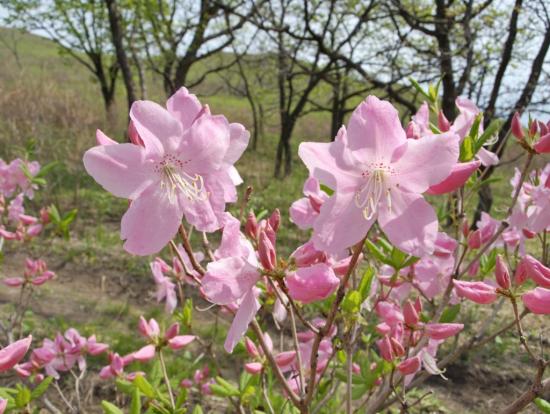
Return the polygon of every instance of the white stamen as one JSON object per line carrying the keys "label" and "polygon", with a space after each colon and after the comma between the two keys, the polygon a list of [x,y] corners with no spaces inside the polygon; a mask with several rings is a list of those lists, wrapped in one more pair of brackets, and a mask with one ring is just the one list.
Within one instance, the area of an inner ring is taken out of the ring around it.
{"label": "white stamen", "polygon": [[208,197],[208,192],[205,190],[203,177],[198,174],[191,175],[184,171],[183,166],[188,162],[183,162],[175,156],[167,155],[154,169],[162,175],[161,187],[168,192],[169,201],[172,203],[176,202],[178,193],[182,193],[189,201],[205,201]]}
{"label": "white stamen", "polygon": [[382,197],[385,192],[386,202],[389,210],[391,210],[391,193],[390,188],[387,188],[386,176],[393,173],[392,169],[384,168],[375,168],[364,173],[367,178],[365,185],[355,193],[355,203],[358,208],[363,209],[363,215],[366,220],[371,220],[375,215]]}

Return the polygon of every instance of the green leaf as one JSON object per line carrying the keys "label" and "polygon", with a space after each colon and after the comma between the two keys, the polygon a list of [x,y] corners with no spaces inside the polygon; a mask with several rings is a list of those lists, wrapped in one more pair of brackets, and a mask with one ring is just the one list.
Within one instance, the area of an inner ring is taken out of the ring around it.
{"label": "green leaf", "polygon": [[155,398],[156,394],[156,392],[152,385],[141,375],[137,375],[133,381],[137,388],[147,397],[151,399]]}
{"label": "green leaf", "polygon": [[378,260],[382,262],[382,263],[389,264],[389,260],[387,259],[385,255],[379,248],[377,248],[379,247],[369,240],[366,240],[365,244],[370,253]]}
{"label": "green leaf", "polygon": [[241,394],[240,393],[237,387],[232,384],[221,377],[217,375],[216,380],[217,384],[224,388],[227,392],[233,396],[237,396]]}
{"label": "green leaf", "polygon": [[195,405],[195,407],[193,409],[192,414],[203,414],[203,411],[200,405]]}
{"label": "green leaf", "polygon": [[469,136],[467,136],[463,141],[460,148],[460,161],[464,162],[472,160],[474,156],[473,139]]}
{"label": "green leaf", "polygon": [[110,402],[104,400],[101,404],[105,414],[124,414],[122,410],[121,410]]}
{"label": "green leaf", "polygon": [[132,383],[128,381],[118,378],[115,380],[115,384],[118,390],[125,394],[130,395],[131,395],[134,389],[136,389],[136,386]]}
{"label": "green leaf", "polygon": [[185,402],[187,400],[188,392],[186,388],[180,387],[180,391],[177,397],[176,403],[176,407],[181,407]]}
{"label": "green leaf", "polygon": [[140,414],[141,412],[141,397],[139,389],[135,387],[132,393],[132,398],[130,408],[130,414]]}
{"label": "green leaf", "polygon": [[409,80],[414,88],[427,99],[431,100],[431,98],[429,94],[425,92],[423,88],[420,85],[414,78],[410,77],[409,76]]}
{"label": "green leaf", "polygon": [[15,404],[17,408],[23,408],[27,406],[31,400],[31,393],[30,389],[25,386],[22,386],[18,385],[18,391],[15,397]]}
{"label": "green leaf", "polygon": [[359,291],[354,290],[348,292],[345,297],[343,301],[341,306],[344,311],[351,314],[355,314],[359,312],[362,301],[362,297]]}
{"label": "green leaf", "polygon": [[550,402],[547,401],[541,398],[536,398],[534,401],[535,404],[539,409],[542,413],[546,414],[550,414]]}
{"label": "green leaf", "polygon": [[211,390],[214,395],[222,397],[227,397],[236,396],[230,392],[225,388],[217,384],[211,384],[210,387]]}
{"label": "green leaf", "polygon": [[31,395],[31,400],[34,400],[41,397],[47,390],[54,378],[52,377],[46,377],[43,381],[32,390]]}
{"label": "green leaf", "polygon": [[461,307],[460,303],[457,304],[452,306],[445,309],[440,318],[439,322],[442,323],[450,323],[454,321],[458,315],[460,311]]}
{"label": "green leaf", "polygon": [[362,302],[367,299],[371,289],[372,282],[374,278],[375,270],[371,267],[369,267],[365,272],[361,280],[358,289],[359,294],[360,292],[361,300]]}

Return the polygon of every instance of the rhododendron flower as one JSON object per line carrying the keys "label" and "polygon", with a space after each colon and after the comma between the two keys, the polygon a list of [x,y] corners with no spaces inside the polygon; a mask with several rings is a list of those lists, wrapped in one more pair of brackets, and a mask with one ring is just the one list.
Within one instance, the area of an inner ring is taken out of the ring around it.
{"label": "rhododendron flower", "polygon": [[319,181],[313,177],[309,177],[305,182],[303,188],[303,193],[305,197],[298,200],[293,203],[289,209],[291,221],[301,229],[308,229],[312,227],[320,212],[321,207],[328,198],[328,195],[320,189]]}
{"label": "rhododendron flower", "polygon": [[331,267],[324,263],[318,263],[308,267],[300,268],[288,275],[285,279],[288,288],[289,294],[293,299],[307,304],[315,301],[324,300],[333,293],[338,286],[340,281]]}
{"label": "rhododendron flower", "polygon": [[28,350],[32,341],[32,336],[27,336],[29,337],[16,341],[0,350],[0,372],[6,371],[14,367],[24,357]]}
{"label": "rhododendron flower", "polygon": [[156,297],[157,295],[157,302],[166,301],[165,309],[167,313],[173,313],[177,305],[177,301],[176,286],[169,277],[165,276],[163,272],[163,268],[162,264],[157,260],[153,261],[150,265],[155,283],[157,288]]}
{"label": "rhododendron flower", "polygon": [[299,154],[313,176],[334,190],[334,194],[324,203],[315,222],[313,238],[316,248],[332,253],[338,253],[360,241],[376,220],[392,244],[409,253],[418,256],[432,252],[437,233],[438,223],[434,210],[420,195],[431,186],[444,180],[450,173],[458,158],[458,137],[453,133],[447,133],[437,136],[428,136],[418,140],[407,139],[396,110],[391,104],[370,95],[352,114],[347,131],[343,126],[333,143],[301,143]]}
{"label": "rhododendron flower", "polygon": [[28,174],[32,177],[36,176],[40,170],[40,164],[36,161],[28,162],[18,158],[13,160],[8,164],[1,159],[0,160],[0,193],[7,197],[11,197],[18,189],[22,191],[25,196],[32,199],[34,195],[34,192],[38,187],[29,180]]}
{"label": "rhododendron flower", "polygon": [[550,314],[550,289],[538,287],[533,290],[529,291],[522,295],[522,300],[525,306],[532,312],[536,314]]}
{"label": "rhododendron flower", "polygon": [[237,197],[235,185],[242,182],[233,166],[247,146],[249,134],[241,124],[230,124],[223,115],[212,116],[207,107],[203,108],[197,98],[182,87],[167,102],[167,110],[150,101],[137,101],[131,106],[130,117],[144,146],[136,145],[131,143],[100,145],[88,150],[84,156],[84,165],[89,174],[108,191],[116,196],[133,200],[122,219],[120,236],[126,241],[124,246],[131,254],[145,255],[155,253],[164,247],[175,235],[183,217],[200,231],[213,232],[223,226],[223,215],[226,202],[235,202]]}
{"label": "rhododendron flower", "polygon": [[458,296],[466,298],[476,303],[481,304],[489,304],[495,301],[497,298],[496,288],[484,282],[461,281],[457,280],[453,280],[454,287],[456,292]]}
{"label": "rhododendron flower", "polygon": [[464,325],[459,323],[430,323],[425,325],[425,331],[427,336],[432,339],[438,340],[442,340],[455,335],[459,332],[463,330]]}
{"label": "rhododendron flower", "polygon": [[216,260],[208,264],[206,272],[202,280],[202,289],[207,299],[213,303],[220,305],[227,305],[238,304],[238,310],[230,328],[224,346],[227,352],[231,352],[245,332],[260,307],[255,286],[259,280],[258,263],[253,246],[240,231],[240,222],[227,212],[220,246],[214,253]]}
{"label": "rhododendron flower", "polygon": [[531,279],[538,285],[546,288],[550,288],[550,268],[545,266],[533,257],[527,254],[521,261],[519,266],[525,272],[525,276]]}

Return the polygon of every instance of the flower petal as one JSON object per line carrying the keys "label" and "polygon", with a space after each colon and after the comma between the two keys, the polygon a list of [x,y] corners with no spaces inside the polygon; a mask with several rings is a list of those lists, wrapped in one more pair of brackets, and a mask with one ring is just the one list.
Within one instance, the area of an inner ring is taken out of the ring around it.
{"label": "flower petal", "polygon": [[394,151],[407,141],[406,134],[402,127],[397,110],[389,102],[380,100],[374,96],[368,96],[355,110],[351,116],[347,130],[349,144],[349,148],[353,151],[357,151],[361,160],[366,161],[389,162],[392,158]]}
{"label": "flower petal", "polygon": [[121,238],[126,241],[123,247],[129,252],[138,255],[147,255],[155,253],[161,250],[176,234],[183,215],[182,210],[178,202],[170,199],[168,193],[159,185],[154,184],[147,189],[135,200],[131,204],[121,221]]}
{"label": "flower petal", "polygon": [[231,165],[238,161],[246,149],[248,145],[250,137],[250,133],[242,124],[238,123],[229,123],[230,135],[230,143],[227,151],[224,158],[225,162]]}
{"label": "flower petal", "polygon": [[162,156],[167,151],[174,151],[177,147],[183,134],[183,130],[180,122],[169,113],[166,109],[154,102],[150,101],[137,101],[132,104],[130,112],[130,117],[136,129],[146,148],[147,154],[153,154],[157,156]]}
{"label": "flower petal", "polygon": [[478,159],[467,163],[458,163],[453,167],[449,176],[439,183],[431,186],[427,191],[428,194],[435,195],[443,194],[451,192],[463,186],[472,174],[478,169],[481,163]]}
{"label": "flower petal", "polygon": [[173,117],[179,121],[183,129],[184,130],[189,129],[201,111],[202,110],[202,106],[196,95],[190,93],[185,87],[181,87],[167,100],[166,105],[168,112],[173,115]]}
{"label": "flower petal", "polygon": [[202,289],[207,299],[213,303],[220,305],[228,305],[235,302],[252,289],[260,277],[257,269],[242,258],[238,257],[228,257],[209,263],[207,267],[207,271],[202,280]]}
{"label": "flower petal", "polygon": [[359,242],[367,233],[375,219],[375,216],[370,220],[366,220],[361,209],[355,205],[354,193],[336,193],[324,203],[314,224],[314,233],[312,239],[316,249],[325,251],[332,254],[337,254]]}
{"label": "flower petal", "polygon": [[103,187],[112,194],[118,197],[133,199],[137,198],[141,192],[158,179],[154,174],[151,168],[145,161],[145,152],[141,147],[128,143],[123,144],[103,145],[94,147],[88,150],[84,155],[83,160],[86,171]]}
{"label": "flower petal", "polygon": [[536,314],[550,314],[550,289],[542,288],[543,287],[538,287],[533,290],[527,292],[522,296],[522,300],[525,306],[532,312]]}
{"label": "flower petal", "polygon": [[455,133],[447,133],[439,135],[434,135],[426,136],[418,140],[408,140],[406,149],[403,154],[392,166],[396,171],[396,175],[391,178],[402,187],[412,192],[421,193],[427,190],[430,186],[440,183],[449,176],[458,159],[459,154],[458,137]]}
{"label": "flower petal", "polygon": [[[378,219],[380,226],[388,238],[391,243],[403,251],[418,257],[428,254],[433,252],[438,229],[438,222],[436,214],[433,208],[420,194],[408,193],[401,191],[393,191],[390,196],[391,198],[391,206],[384,200],[378,212]],[[425,140],[427,138],[422,138],[421,141]]]}
{"label": "flower petal", "polygon": [[229,353],[231,353],[235,346],[246,332],[250,323],[257,313],[261,306],[253,289],[251,289],[244,297],[235,316],[228,333],[224,346],[225,350]]}

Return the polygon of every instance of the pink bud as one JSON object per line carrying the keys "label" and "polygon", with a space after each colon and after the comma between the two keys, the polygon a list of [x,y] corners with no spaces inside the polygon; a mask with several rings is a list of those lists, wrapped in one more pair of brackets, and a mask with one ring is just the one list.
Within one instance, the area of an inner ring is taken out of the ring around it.
{"label": "pink bud", "polygon": [[428,194],[436,195],[448,193],[456,190],[463,186],[474,172],[478,169],[481,164],[482,163],[478,160],[462,163],[458,163],[453,166],[449,176],[439,183],[430,187],[427,191]]}
{"label": "pink bud", "polygon": [[414,307],[418,314],[420,314],[421,313],[423,309],[422,302],[420,298],[421,297],[417,297],[414,304]]}
{"label": "pink bud", "polygon": [[387,361],[390,362],[392,361],[394,357],[391,342],[388,336],[384,336],[383,338],[377,341],[376,342],[377,345],[379,349],[381,357]]}
{"label": "pink bud", "polygon": [[6,278],[1,281],[7,286],[12,287],[19,287],[23,285],[25,280],[19,277],[9,277],[11,278]]}
{"label": "pink bud", "polygon": [[144,143],[140,136],[139,135],[133,121],[129,121],[128,129],[127,133],[130,140],[134,145],[136,145],[144,147]]}
{"label": "pink bud", "polygon": [[256,240],[257,237],[258,225],[256,217],[253,211],[250,211],[247,217],[247,220],[245,224],[244,231],[247,236],[252,240]]}
{"label": "pink bud", "polygon": [[318,263],[309,267],[299,268],[294,272],[288,275],[285,279],[291,297],[295,300],[297,300],[306,304],[325,299],[333,293],[339,285],[340,281],[331,267],[324,263]]}
{"label": "pink bud", "polygon": [[138,324],[138,329],[141,334],[145,337],[149,338],[151,336],[151,332],[149,326],[149,325],[143,316],[140,316]]}
{"label": "pink bud", "polygon": [[245,338],[245,347],[249,355],[253,358],[258,358],[260,355],[258,349],[254,343],[250,338],[246,337]]}
{"label": "pink bud", "polygon": [[474,249],[478,249],[481,247],[482,241],[482,237],[481,230],[477,229],[469,234],[468,237],[467,241],[469,248]]}
{"label": "pink bud", "polygon": [[146,345],[137,351],[133,353],[133,359],[138,361],[141,362],[145,362],[149,361],[153,359],[155,355],[155,346],[153,345]]}
{"label": "pink bud", "polygon": [[24,214],[20,214],[19,216],[19,220],[25,225],[30,225],[34,224],[38,222],[38,219],[32,216]]}
{"label": "pink bud", "polygon": [[306,267],[316,263],[326,261],[326,255],[323,251],[316,250],[312,241],[307,242],[299,247],[292,253],[291,257],[294,259],[296,266],[301,267]]}
{"label": "pink bud", "polygon": [[459,332],[463,330],[464,326],[463,324],[455,323],[431,323],[426,325],[425,326],[425,331],[427,336],[432,339],[438,340],[442,340],[455,335]]}
{"label": "pink bud", "polygon": [[381,301],[376,306],[376,312],[388,325],[393,326],[401,323],[404,321],[404,317],[400,310],[398,306],[392,303],[385,301]]}
{"label": "pink bud", "polygon": [[48,210],[48,209],[43,207],[43,208],[40,209],[40,214],[39,212],[41,222],[44,224],[48,224],[50,221],[50,216]]}
{"label": "pink bud", "polygon": [[532,121],[529,126],[529,134],[532,138],[537,132],[538,130],[538,125],[536,121]]}
{"label": "pink bud", "polygon": [[440,110],[438,114],[438,129],[442,132],[446,132],[450,130],[450,123],[446,117],[445,117],[444,113]]}
{"label": "pink bud", "polygon": [[253,375],[255,375],[259,374],[262,370],[262,364],[258,362],[253,362],[249,363],[246,363],[244,367],[247,372]]}
{"label": "pink bud", "polygon": [[178,335],[180,327],[178,323],[173,323],[167,330],[165,334],[165,337],[168,341],[169,340],[173,338]]}
{"label": "pink bud", "polygon": [[8,400],[0,398],[0,414],[4,414],[5,411],[7,407],[8,401]]}
{"label": "pink bud", "polygon": [[550,289],[542,288],[543,287],[538,287],[533,290],[529,291],[522,296],[522,300],[525,306],[532,312],[536,314],[550,314]]}
{"label": "pink bud", "polygon": [[456,293],[461,297],[464,297],[476,303],[481,304],[489,304],[493,302],[497,299],[496,289],[486,283],[482,282],[476,282],[453,280],[454,285]]}
{"label": "pink bud", "polygon": [[262,265],[265,270],[269,271],[275,269],[276,265],[276,254],[275,249],[273,245],[263,230],[260,234],[258,249],[259,258]]}
{"label": "pink bud", "polygon": [[410,375],[416,373],[420,368],[421,361],[419,356],[418,355],[407,359],[400,363],[397,367],[401,374],[406,375]]}
{"label": "pink bud", "polygon": [[540,154],[543,153],[550,153],[550,133],[548,133],[544,135],[540,137],[540,138],[534,146],[535,151]]}
{"label": "pink bud", "polygon": [[0,350],[0,372],[6,371],[12,368],[24,357],[28,350],[32,341],[32,336],[29,335],[28,337],[17,341],[11,344]]}
{"label": "pink bud", "polygon": [[391,332],[391,327],[386,323],[385,322],[377,324],[375,328],[376,328],[377,332],[381,334],[382,335],[389,335]]}
{"label": "pink bud", "polygon": [[46,271],[39,276],[34,279],[33,279],[31,283],[36,286],[39,286],[54,278],[55,277],[55,273],[51,271]]}
{"label": "pink bud", "polygon": [[498,254],[496,260],[495,272],[496,280],[499,286],[504,289],[509,289],[511,285],[509,272],[508,268],[501,255]]}
{"label": "pink bud", "polygon": [[196,337],[192,335],[184,335],[180,336],[176,336],[169,340],[168,343],[169,347],[174,350],[178,350],[181,349],[186,346],[193,341]]}
{"label": "pink bud", "polygon": [[404,355],[405,354],[405,350],[403,346],[398,340],[393,337],[391,337],[390,340],[393,353],[396,357],[400,357]]}
{"label": "pink bud", "polygon": [[415,326],[418,324],[419,320],[419,316],[415,308],[411,303],[412,302],[408,301],[404,304],[403,308],[403,312],[404,318],[405,323],[410,326]]}
{"label": "pink bud", "polygon": [[269,223],[274,232],[277,232],[280,226],[281,219],[281,215],[279,209],[275,209],[272,214],[268,220]]}
{"label": "pink bud", "polygon": [[285,351],[287,352],[282,352],[278,354],[275,356],[275,360],[277,364],[280,368],[283,368],[288,366],[293,363],[296,358],[296,352],[294,351]]}
{"label": "pink bud", "polygon": [[34,224],[28,227],[26,232],[27,236],[32,237],[34,237],[38,235],[42,232],[43,228],[43,225],[39,223],[35,224]]}
{"label": "pink bud", "polygon": [[468,235],[470,231],[470,227],[467,219],[463,220],[463,221],[461,230],[464,237],[468,237]]}
{"label": "pink bud", "polygon": [[183,379],[180,383],[180,387],[188,389],[193,387],[193,382],[189,379]]}
{"label": "pink bud", "polygon": [[527,276],[533,280],[537,285],[547,288],[550,288],[550,268],[545,266],[533,257],[529,255],[527,255],[521,260],[520,265],[523,264],[523,268]]}
{"label": "pink bud", "polygon": [[352,372],[357,375],[360,375],[361,371],[361,370],[360,366],[356,363],[352,363]]}
{"label": "pink bud", "polygon": [[407,139],[408,138],[414,138],[415,136],[414,129],[414,124],[411,120],[407,126],[406,130],[405,130]]}
{"label": "pink bud", "polygon": [[520,116],[518,112],[515,112],[512,119],[511,130],[512,133],[518,140],[523,141],[525,137],[521,123]]}

